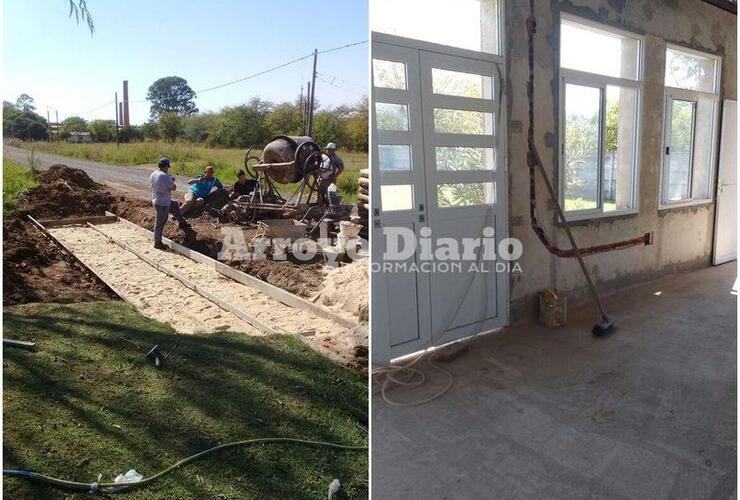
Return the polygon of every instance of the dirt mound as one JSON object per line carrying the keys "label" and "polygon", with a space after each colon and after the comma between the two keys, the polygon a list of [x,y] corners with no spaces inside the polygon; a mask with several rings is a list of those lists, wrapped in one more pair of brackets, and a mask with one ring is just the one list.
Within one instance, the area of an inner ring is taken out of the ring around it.
{"label": "dirt mound", "polygon": [[298,265],[285,261],[259,260],[255,261],[231,262],[232,266],[254,277],[297,295],[310,298],[320,288],[324,278],[323,266],[319,264],[310,264]]}
{"label": "dirt mound", "polygon": [[39,176],[39,185],[31,189],[24,195],[19,213],[24,214],[29,214],[36,218],[59,218],[75,216],[102,215],[114,204],[115,198],[101,185],[96,183],[82,170],[68,167],[60,163],[51,167]]}
{"label": "dirt mound", "polygon": [[38,179],[43,183],[52,183],[58,180],[68,183],[80,188],[87,189],[99,189],[101,185],[93,181],[86,172],[80,169],[72,168],[62,164],[56,164],[51,166],[48,170],[42,173]]}
{"label": "dirt mound", "polygon": [[34,302],[47,302],[68,303],[98,300],[109,300],[115,298],[107,289],[84,273],[76,264],[67,261],[67,256],[60,251],[30,223],[15,215],[3,222],[3,306]]}
{"label": "dirt mound", "polygon": [[320,290],[316,295],[313,300],[326,306],[338,306],[356,316],[362,321],[368,321],[368,265],[367,260],[363,259],[335,269],[328,273],[321,286]]}

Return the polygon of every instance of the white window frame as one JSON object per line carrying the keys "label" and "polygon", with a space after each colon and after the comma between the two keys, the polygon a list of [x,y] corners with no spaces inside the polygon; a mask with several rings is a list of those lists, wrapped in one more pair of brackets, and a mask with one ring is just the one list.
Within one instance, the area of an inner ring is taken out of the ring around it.
{"label": "white window frame", "polygon": [[[659,182],[658,209],[661,210],[713,203],[714,199],[714,179],[717,161],[719,133],[721,70],[722,60],[721,56],[672,44],[666,44],[664,55],[666,62],[668,49],[674,50],[707,58],[714,59],[716,63],[715,76],[713,84],[714,92],[690,90],[667,86],[664,87],[664,109],[663,132],[661,155],[661,164]],[[694,121],[692,125],[691,168],[689,174],[689,198],[673,201],[665,201],[664,196],[668,187],[668,176],[666,170],[668,166],[670,156],[667,151],[671,129],[672,104],[674,100],[695,102]],[[711,134],[707,184],[708,197],[693,198],[694,163],[693,158],[694,154],[696,110],[700,98],[712,98],[714,111]],[[665,68],[662,81],[665,82]]]}
{"label": "white window frame", "polygon": [[[568,221],[576,221],[621,216],[638,213],[639,159],[639,142],[642,119],[642,107],[644,83],[644,58],[645,36],[606,25],[566,13],[561,13],[559,22],[570,21],[604,32],[633,39],[639,42],[637,76],[636,80],[591,73],[558,66],[560,75],[559,115],[559,200]],[[566,84],[570,84],[597,87],[601,90],[601,103],[600,107],[601,121],[599,128],[599,162],[598,191],[599,200],[597,208],[565,212],[565,94]],[[633,133],[631,204],[632,209],[604,211],[602,199],[603,153],[605,149],[606,86],[615,86],[635,89],[637,100]]]}

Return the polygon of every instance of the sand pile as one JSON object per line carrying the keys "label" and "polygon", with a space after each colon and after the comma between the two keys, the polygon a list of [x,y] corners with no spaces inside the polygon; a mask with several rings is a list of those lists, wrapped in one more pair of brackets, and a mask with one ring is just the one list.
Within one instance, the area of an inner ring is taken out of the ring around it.
{"label": "sand pile", "polygon": [[366,258],[330,271],[325,278],[319,291],[312,300],[329,307],[338,307],[356,316],[362,321],[368,321],[368,263]]}

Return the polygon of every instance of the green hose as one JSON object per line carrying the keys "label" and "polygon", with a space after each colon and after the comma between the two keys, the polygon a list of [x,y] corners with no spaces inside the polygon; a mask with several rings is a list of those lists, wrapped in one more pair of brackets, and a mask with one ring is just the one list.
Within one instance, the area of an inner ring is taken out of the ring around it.
{"label": "green hose", "polygon": [[3,470],[3,475],[18,477],[48,483],[59,487],[93,493],[116,493],[142,487],[149,484],[184,465],[199,459],[214,452],[225,449],[262,443],[278,443],[285,442],[347,450],[368,450],[368,446],[352,446],[326,442],[305,440],[301,439],[275,437],[277,438],[260,438],[221,444],[192,455],[149,477],[135,483],[102,483],[98,482],[88,483],[65,480],[44,475],[36,472],[21,470]]}

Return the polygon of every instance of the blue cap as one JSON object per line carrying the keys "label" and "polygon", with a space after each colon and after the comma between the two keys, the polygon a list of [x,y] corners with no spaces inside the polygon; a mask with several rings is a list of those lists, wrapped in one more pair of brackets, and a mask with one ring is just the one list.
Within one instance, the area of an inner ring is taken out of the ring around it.
{"label": "blue cap", "polygon": [[168,167],[170,166],[170,162],[168,158],[164,157],[163,157],[159,159],[158,164],[159,167],[167,166]]}

